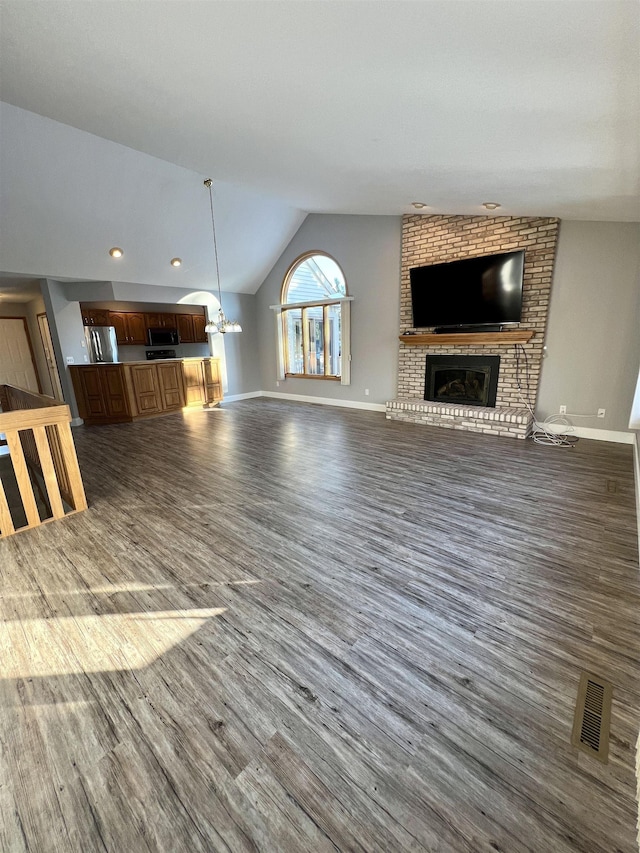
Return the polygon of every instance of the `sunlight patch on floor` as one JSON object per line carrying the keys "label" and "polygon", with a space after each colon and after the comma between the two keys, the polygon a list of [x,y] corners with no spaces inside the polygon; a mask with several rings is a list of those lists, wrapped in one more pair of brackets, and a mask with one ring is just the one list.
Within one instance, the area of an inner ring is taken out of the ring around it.
{"label": "sunlight patch on floor", "polygon": [[[142,584],[134,582],[130,583],[123,583],[77,589],[64,589],[60,590],[40,588],[36,594],[33,590],[22,593],[0,594],[0,612],[4,603],[16,600],[37,599],[40,594],[47,596],[55,597],[112,595],[122,593],[150,592],[176,589],[175,584]],[[251,585],[260,583],[261,579],[247,579],[234,581],[203,581],[203,584],[183,584],[184,589],[195,587],[200,588],[204,585],[208,587]],[[3,614],[5,618],[14,618],[8,611]]]}
{"label": "sunlight patch on floor", "polygon": [[53,589],[39,588],[37,594],[32,590],[22,593],[1,594],[1,601],[8,601],[16,599],[37,599],[38,593],[49,596],[56,596],[79,595],[85,596],[96,595],[111,595],[119,593],[141,592],[174,589],[175,584],[143,584],[136,582],[122,582],[117,584],[106,584],[102,586],[88,587],[73,589]]}
{"label": "sunlight patch on floor", "polygon": [[0,657],[2,664],[0,674],[1,678],[19,678],[67,675],[71,673],[134,670],[148,666],[175,646],[185,641],[209,620],[225,612],[226,608],[208,608],[184,611],[178,610],[78,616],[3,622],[0,626]]}

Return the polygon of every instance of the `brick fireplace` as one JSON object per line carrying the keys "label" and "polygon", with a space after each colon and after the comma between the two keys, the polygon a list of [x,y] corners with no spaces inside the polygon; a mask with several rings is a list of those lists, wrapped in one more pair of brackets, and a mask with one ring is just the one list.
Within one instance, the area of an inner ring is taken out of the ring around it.
{"label": "brick fireplace", "polygon": [[[510,342],[476,343],[472,334],[464,336],[464,343],[444,343],[414,344],[410,340],[400,343],[397,398],[386,404],[388,418],[453,428],[525,438],[531,429],[531,417],[524,404],[517,386],[518,369],[523,387],[526,381],[525,358],[528,369],[529,398],[535,406],[540,375],[559,222],[551,218],[436,216],[408,215],[403,218],[402,245],[400,333],[413,332],[409,270],[413,267],[447,262],[475,256],[525,249],[522,319],[519,325],[510,328],[532,331],[531,339],[517,346]],[[500,356],[495,406],[479,406],[469,402],[459,403],[452,399],[442,402],[424,399],[426,355],[437,356]]]}

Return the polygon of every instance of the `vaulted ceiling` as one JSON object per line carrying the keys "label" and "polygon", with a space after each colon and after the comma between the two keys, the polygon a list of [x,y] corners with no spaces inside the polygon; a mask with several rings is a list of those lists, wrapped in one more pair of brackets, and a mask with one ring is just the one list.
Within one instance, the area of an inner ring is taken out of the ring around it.
{"label": "vaulted ceiling", "polygon": [[8,102],[179,165],[272,196],[304,211],[393,214],[406,211],[411,201],[423,201],[435,212],[477,213],[483,201],[500,201],[504,212],[592,219],[638,219],[639,142],[638,79],[639,3],[613,0],[453,0],[417,2],[313,2],[108,2],[9,1],[2,4],[2,98]]}
{"label": "vaulted ceiling", "polygon": [[[498,213],[598,220],[640,220],[639,4],[634,0],[375,0],[244,0],[240,2],[57,0],[2,0],[0,30],[0,99],[29,113],[12,113],[3,163],[5,245],[13,262],[4,272],[174,284],[164,253],[189,255],[191,267],[181,271],[186,286],[212,286],[202,176],[212,176],[218,185],[223,288],[253,293],[308,212],[382,214],[413,212],[412,201],[425,203],[424,213],[484,214],[483,201],[499,202]],[[126,260],[113,275],[103,250],[120,242],[119,228],[129,240]],[[63,124],[39,124],[38,115]]]}

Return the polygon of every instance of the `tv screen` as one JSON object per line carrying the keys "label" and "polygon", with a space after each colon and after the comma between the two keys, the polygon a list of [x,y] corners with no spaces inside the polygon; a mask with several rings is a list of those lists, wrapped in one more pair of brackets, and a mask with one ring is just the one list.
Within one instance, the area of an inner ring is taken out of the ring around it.
{"label": "tv screen", "polygon": [[519,322],[521,318],[523,273],[524,269],[524,250],[466,259],[410,269],[410,277],[414,328],[495,324]]}

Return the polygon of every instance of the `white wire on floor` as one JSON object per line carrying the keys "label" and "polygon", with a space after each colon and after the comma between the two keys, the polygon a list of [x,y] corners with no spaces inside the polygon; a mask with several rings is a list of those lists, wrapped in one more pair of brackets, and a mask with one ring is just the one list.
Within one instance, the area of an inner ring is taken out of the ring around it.
{"label": "white wire on floor", "polygon": [[[533,426],[531,437],[535,443],[543,445],[561,447],[574,447],[579,440],[577,436],[571,434],[575,428],[566,415],[550,415],[542,423],[537,419],[530,401],[528,360],[526,352],[522,346],[518,344],[515,348],[516,366],[516,381],[521,400],[533,418]],[[521,353],[524,359],[526,390],[522,388],[520,373],[520,359]],[[564,425],[565,429],[559,432],[546,428],[552,424]],[[591,417],[586,415],[578,415],[578,417]]]}

